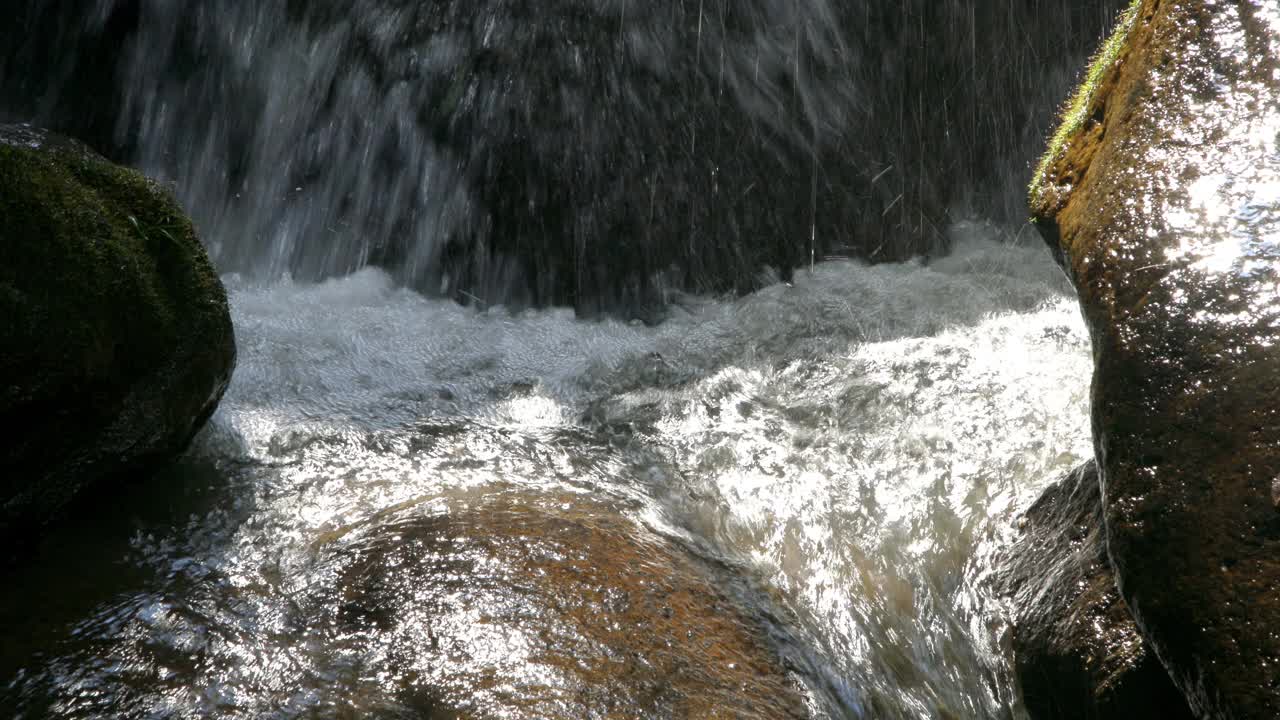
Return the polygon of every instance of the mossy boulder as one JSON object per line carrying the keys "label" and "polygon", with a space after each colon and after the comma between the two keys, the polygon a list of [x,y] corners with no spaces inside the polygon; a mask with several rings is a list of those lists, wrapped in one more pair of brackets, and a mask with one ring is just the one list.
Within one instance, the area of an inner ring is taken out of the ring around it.
{"label": "mossy boulder", "polygon": [[392,679],[381,685],[397,692],[396,711],[412,717],[485,718],[756,718],[774,720],[808,717],[804,695],[773,642],[770,617],[740,598],[740,580],[633,521],[609,501],[571,493],[522,491],[498,487],[470,490],[459,497],[396,509],[362,526],[335,533],[318,550],[336,580],[334,597],[307,611],[308,622],[332,629],[348,644],[331,651],[335,657],[370,657],[362,675]]}
{"label": "mossy boulder", "polygon": [[1118,590],[1105,547],[1099,479],[1096,465],[1090,461],[1047,489],[1022,518],[1022,536],[1006,553],[999,589],[1013,601],[1012,643],[1017,677],[1025,707],[1032,720],[1194,720],[1187,703],[1141,635]]}
{"label": "mossy boulder", "polygon": [[233,372],[235,349],[226,295],[188,219],[168,191],[134,171],[113,165],[77,142],[21,126],[0,126],[0,426],[6,429],[0,452],[0,537],[12,542],[26,539],[90,484],[146,472],[182,450],[215,408]]}
{"label": "mossy boulder", "polygon": [[1100,470],[1107,544],[1120,589],[1142,632],[1200,718],[1280,718],[1280,191],[1280,18],[1273,3],[1140,0],[1079,103],[1082,111],[1050,151],[1030,198],[1036,222],[1063,261],[1079,292],[1095,355],[1093,422]]}

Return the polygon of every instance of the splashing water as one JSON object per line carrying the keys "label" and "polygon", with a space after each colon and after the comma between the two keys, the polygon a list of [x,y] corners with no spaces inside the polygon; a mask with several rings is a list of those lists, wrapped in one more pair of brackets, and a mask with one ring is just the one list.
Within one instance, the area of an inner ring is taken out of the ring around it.
{"label": "splashing water", "polygon": [[[219,412],[180,466],[105,505],[80,527],[62,533],[0,593],[0,624],[30,628],[0,652],[0,705],[16,717],[207,717],[412,716],[404,684],[422,673],[467,673],[469,666],[426,643],[395,640],[431,632],[412,613],[353,634],[320,609],[341,605],[343,569],[324,548],[360,548],[354,538],[407,506],[448,515],[504,497],[557,498],[556,503],[612,504],[641,535],[708,562],[714,582],[760,615],[778,619],[768,639],[799,680],[814,716],[891,718],[1018,717],[1002,637],[1002,609],[983,583],[1016,511],[1088,453],[1088,341],[1065,282],[1043,249],[997,244],[983,225],[958,226],[956,253],[935,261],[876,266],[834,261],[740,300],[685,298],[662,326],[577,321],[568,310],[478,312],[403,290],[375,269],[317,284],[257,285],[229,276],[241,365]],[[512,634],[460,621],[456,630],[478,657],[497,649],[516,675],[533,667]],[[471,710],[497,712],[478,688]]]}
{"label": "splashing water", "polygon": [[175,186],[220,269],[263,279],[321,280],[377,264],[405,285],[479,304],[572,304],[588,313],[660,305],[667,289],[743,292],[759,288],[755,274],[766,265],[784,273],[828,255],[896,260],[938,251],[953,218],[976,216],[1017,223],[1025,216],[1024,180],[1063,99],[1124,0],[1037,0],[1033,3],[987,3],[970,0],[668,0],[546,0],[538,5],[495,0],[319,0],[247,4],[236,0],[13,0],[16,17],[0,27],[0,120],[29,122],[68,134]]}

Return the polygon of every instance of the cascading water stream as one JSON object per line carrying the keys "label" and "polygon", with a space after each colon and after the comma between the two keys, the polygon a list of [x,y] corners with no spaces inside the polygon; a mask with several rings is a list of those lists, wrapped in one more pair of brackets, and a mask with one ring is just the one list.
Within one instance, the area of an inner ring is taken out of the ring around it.
{"label": "cascading water stream", "polygon": [[[1009,108],[945,132],[1012,137],[1003,146],[922,149],[931,121],[904,104],[886,121],[878,76],[913,77],[868,44],[881,31],[903,47],[916,41],[908,10],[942,24],[977,15],[963,3],[746,2],[664,12],[621,0],[560,4],[532,24],[499,2],[472,13],[448,3],[263,3],[100,0],[62,47],[72,54],[85,37],[122,32],[121,87],[109,133],[118,154],[175,184],[225,275],[237,333],[240,365],[222,406],[183,461],[63,528],[0,594],[0,626],[28,628],[0,649],[0,707],[15,717],[586,717],[619,698],[593,696],[539,653],[540,643],[577,632],[517,581],[487,589],[489,603],[523,619],[509,624],[469,615],[456,587],[434,585],[404,568],[371,591],[355,582],[389,537],[414,537],[404,514],[475,520],[477,534],[541,549],[521,528],[598,505],[618,517],[590,530],[682,557],[759,624],[814,718],[1023,718],[1005,645],[1005,613],[988,582],[1019,510],[1088,454],[1088,342],[1067,282],[1040,243],[995,223],[948,220],[946,206],[999,213],[947,179],[954,168],[992,183],[992,197],[1019,183],[1007,166],[1035,142],[1067,78],[1038,66],[1028,82],[1047,106],[1015,121]],[[820,262],[778,282],[810,254],[815,254],[952,252],[898,263]],[[58,125],[64,98],[20,106],[23,118]],[[866,149],[891,126],[915,137],[882,158]],[[597,53],[603,26],[625,62],[621,83]],[[621,314],[585,321],[568,308],[528,309],[548,298]],[[661,324],[625,321],[647,313],[654,287],[665,302]],[[994,85],[975,59],[964,79],[974,90]],[[47,78],[51,88],[81,73],[69,59]],[[0,73],[36,56],[0,54]],[[401,604],[350,612],[370,596]],[[546,62],[524,76],[510,71],[532,56]],[[613,114],[595,112],[596,92],[617,103]],[[730,282],[699,282],[723,264]],[[781,220],[791,202],[803,206],[796,224]],[[512,507],[551,508],[530,521]],[[546,45],[580,31],[581,44]],[[945,242],[921,239],[932,222]],[[833,31],[858,19],[853,39]]]}
{"label": "cascading water stream", "polygon": [[[401,703],[396,678],[415,662],[434,662],[428,647],[390,658],[379,653],[393,632],[341,643],[335,629],[298,612],[340,590],[315,547],[325,536],[398,505],[483,496],[495,487],[616,499],[641,524],[746,575],[750,601],[790,620],[778,639],[822,715],[833,717],[1017,717],[1001,639],[1001,611],[984,581],[1014,515],[1045,485],[1087,455],[1087,341],[1063,280],[1043,249],[1004,246],[981,237],[988,229],[970,226],[955,255],[926,266],[832,263],[739,301],[695,300],[658,328],[573,320],[570,311],[480,312],[398,289],[377,270],[322,284],[230,285],[242,359],[231,393],[186,462],[123,502],[143,518],[126,544],[101,548],[116,517],[85,529],[89,548],[69,540],[41,560],[42,568],[102,557],[109,569],[87,569],[86,591],[67,587],[67,577],[32,570],[18,582],[23,598],[6,597],[4,622],[37,618],[39,648],[8,646],[2,664],[27,663],[0,695],[22,717],[156,716],[291,717],[329,709],[389,713]],[[351,655],[364,664],[351,677],[333,663]],[[471,643],[504,643],[479,633]]]}

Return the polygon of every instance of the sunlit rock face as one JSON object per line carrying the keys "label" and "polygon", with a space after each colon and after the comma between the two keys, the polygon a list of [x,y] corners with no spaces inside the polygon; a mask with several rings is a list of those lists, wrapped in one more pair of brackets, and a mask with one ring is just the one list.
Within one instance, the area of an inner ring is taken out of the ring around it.
{"label": "sunlit rock face", "polygon": [[1093,404],[1096,451],[1101,465],[1107,539],[1122,593],[1146,636],[1199,715],[1209,718],[1272,718],[1280,716],[1280,504],[1275,489],[1280,466],[1280,153],[1280,6],[1271,1],[1143,0],[1122,32],[1127,33],[1096,87],[1086,90],[1082,120],[1050,159],[1032,200],[1037,218],[1074,279],[1091,332],[1096,363]]}
{"label": "sunlit rock face", "polygon": [[538,494],[499,488],[483,488],[447,502],[410,503],[364,526],[337,533],[323,546],[338,590],[308,614],[335,629],[335,656],[361,657],[360,677],[372,679],[395,698],[394,708],[417,718],[755,718],[775,720],[809,717],[804,696],[767,639],[771,621],[733,598],[741,583],[628,519],[608,503],[571,493]]}
{"label": "sunlit rock face", "polygon": [[1007,552],[1000,585],[1013,602],[1013,646],[1021,697],[1033,720],[1133,720],[1140,718],[1187,720],[1194,718],[1182,696],[1142,637],[1124,601],[1120,597],[1106,552],[1097,467],[1090,461],[1047,489],[1022,519],[1022,536]]}

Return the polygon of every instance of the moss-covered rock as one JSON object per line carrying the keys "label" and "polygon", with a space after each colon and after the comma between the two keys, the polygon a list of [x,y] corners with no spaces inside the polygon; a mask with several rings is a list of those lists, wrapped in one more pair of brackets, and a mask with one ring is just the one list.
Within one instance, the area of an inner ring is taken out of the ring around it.
{"label": "moss-covered rock", "polygon": [[181,451],[214,409],[228,383],[234,364],[235,346],[225,293],[191,224],[168,191],[134,171],[113,165],[77,142],[21,126],[0,126],[0,426],[6,429],[0,449],[0,537],[13,541],[46,522],[88,484],[143,472]]}
{"label": "moss-covered rock", "polygon": [[1095,99],[1103,88],[1102,81],[1117,62],[1126,46],[1125,42],[1136,20],[1141,0],[1133,0],[1123,14],[1112,33],[1092,59],[1084,79],[1062,111],[1062,118],[1032,177],[1029,193],[1030,204],[1034,207],[1051,199],[1042,195],[1062,184],[1063,178],[1057,178],[1058,184],[1047,186],[1043,183],[1053,167],[1061,165],[1080,165],[1079,161],[1060,163],[1068,149],[1077,147],[1080,143],[1072,142],[1080,134],[1089,118],[1089,110],[1093,108]]}
{"label": "moss-covered rock", "polygon": [[607,501],[561,492],[535,494],[500,488],[471,490],[459,498],[401,508],[362,526],[337,533],[320,547],[337,580],[335,597],[305,612],[310,623],[333,628],[345,644],[333,656],[369,658],[361,675],[388,679],[404,716],[463,718],[755,718],[777,720],[808,717],[805,699],[771,638],[769,617],[740,601],[738,581],[631,520]]}
{"label": "moss-covered rock", "polygon": [[1000,589],[1011,598],[1013,609],[1012,637],[1017,677],[1025,707],[1033,720],[1194,720],[1188,705],[1142,637],[1118,590],[1105,547],[1099,479],[1096,465],[1090,461],[1047,489],[1022,518],[1022,536],[1006,553]]}
{"label": "moss-covered rock", "polygon": [[1037,224],[1062,259],[1078,290],[1095,354],[1093,416],[1108,548],[1122,595],[1141,630],[1200,718],[1280,718],[1280,191],[1280,19],[1274,3],[1141,0],[1082,103],[1083,113],[1067,127],[1038,179],[1031,203]]}

